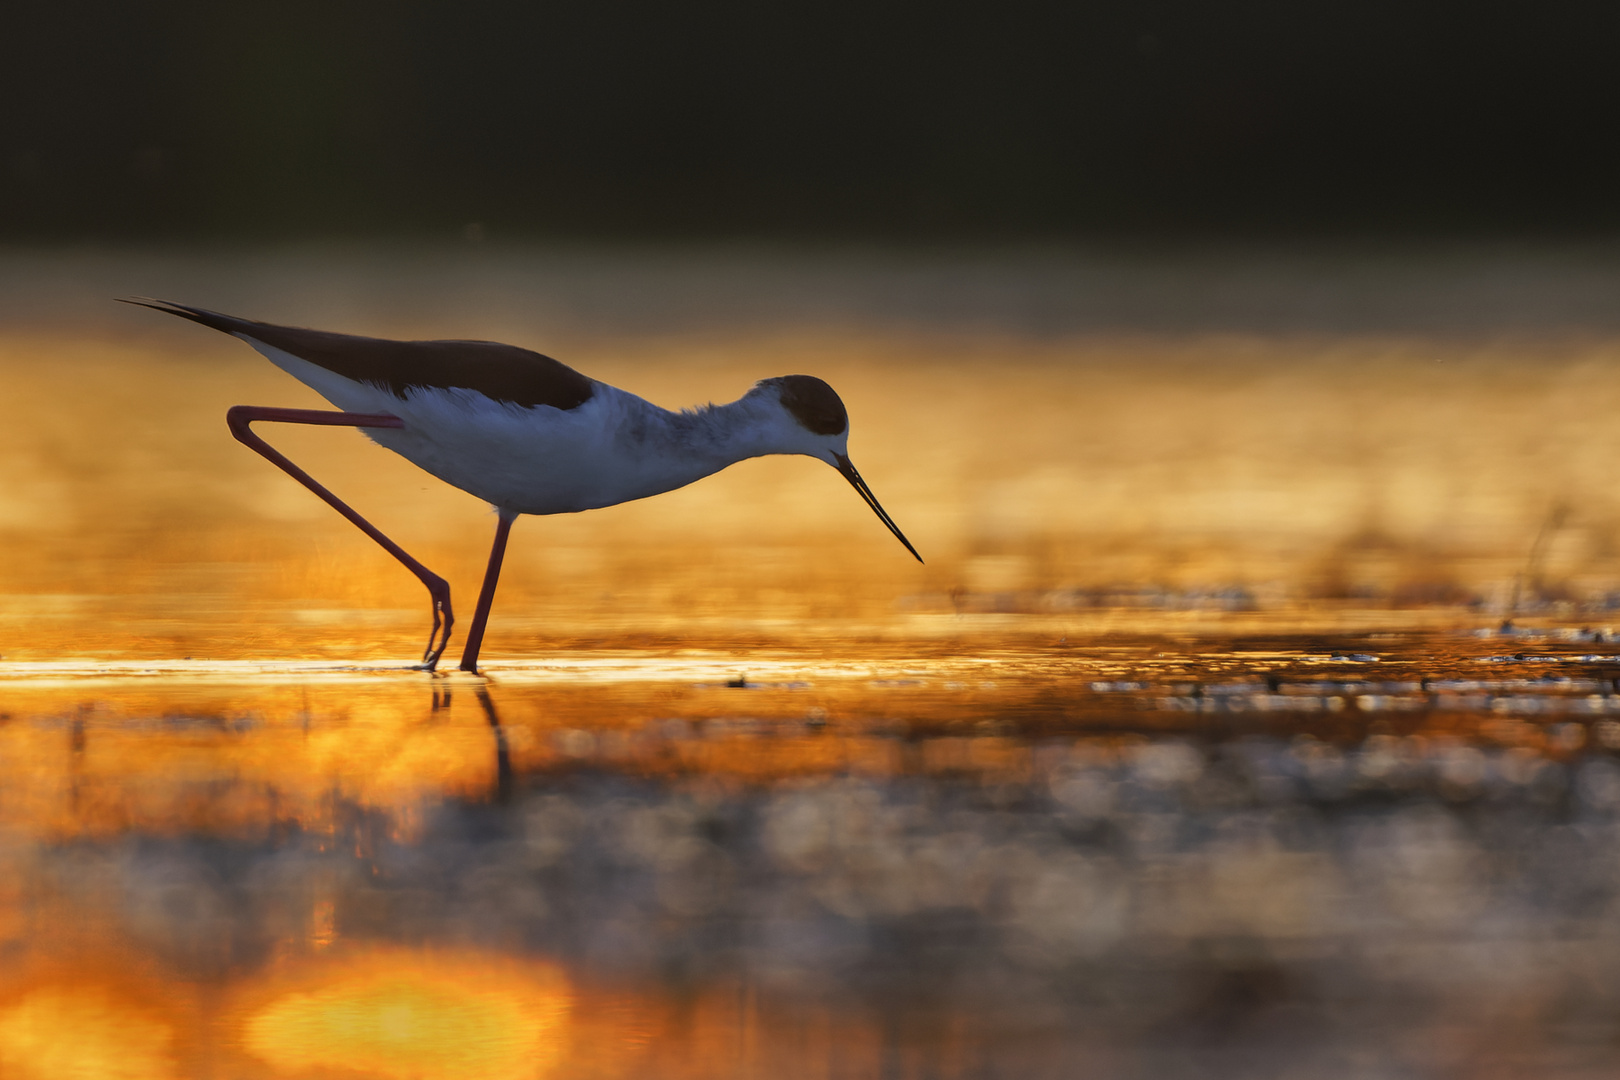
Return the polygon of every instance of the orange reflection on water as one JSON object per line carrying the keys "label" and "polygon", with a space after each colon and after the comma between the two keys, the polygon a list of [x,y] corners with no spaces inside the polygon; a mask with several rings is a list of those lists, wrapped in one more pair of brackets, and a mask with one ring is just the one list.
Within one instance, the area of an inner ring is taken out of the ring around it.
{"label": "orange reflection on water", "polygon": [[108,835],[134,828],[169,835],[190,831],[254,834],[288,821],[314,833],[327,830],[335,802],[396,812],[396,821],[404,826],[422,798],[477,795],[493,784],[496,766],[488,722],[476,708],[434,713],[428,690],[413,685],[386,689],[349,683],[323,688],[278,685],[229,687],[113,685],[86,681],[67,688],[11,684],[6,711],[0,719],[0,824],[35,836]]}
{"label": "orange reflection on water", "polygon": [[176,1075],[172,1026],[137,1002],[103,987],[57,986],[40,987],[0,1010],[0,1076],[24,1080],[158,1080]]}
{"label": "orange reflection on water", "polygon": [[241,1025],[241,1045],[252,1054],[281,1071],[296,1073],[347,1070],[374,1077],[432,1077],[447,1080],[529,1080],[549,1074],[565,1052],[571,995],[561,973],[546,965],[517,963],[489,955],[421,953],[403,949],[337,957],[249,993],[266,1000],[250,1008]]}

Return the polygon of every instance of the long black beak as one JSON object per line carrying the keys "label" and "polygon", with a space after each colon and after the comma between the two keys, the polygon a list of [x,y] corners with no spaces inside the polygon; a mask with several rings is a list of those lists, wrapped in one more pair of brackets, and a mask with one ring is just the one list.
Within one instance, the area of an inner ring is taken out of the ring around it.
{"label": "long black beak", "polygon": [[923,562],[921,556],[881,506],[848,457],[844,455],[835,454],[836,466],[840,472],[851,484],[881,520],[919,562]]}

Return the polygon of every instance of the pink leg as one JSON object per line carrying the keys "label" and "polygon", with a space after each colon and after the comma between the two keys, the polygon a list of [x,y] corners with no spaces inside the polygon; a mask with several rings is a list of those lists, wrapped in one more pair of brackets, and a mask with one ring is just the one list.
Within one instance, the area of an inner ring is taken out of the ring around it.
{"label": "pink leg", "polygon": [[433,609],[433,623],[423,661],[424,670],[433,671],[448,642],[453,620],[448,583],[421,564],[318,482],[250,430],[250,424],[256,421],[282,422],[332,426],[403,428],[405,422],[390,414],[368,414],[268,407],[236,406],[228,410],[227,422],[234,437],[276,465],[321,498],[380,545],[416,576],[429,590]]}
{"label": "pink leg", "polygon": [[476,673],[478,657],[498,580],[510,529],[517,514],[498,509],[498,524],[488,565],[459,668],[464,671]]}

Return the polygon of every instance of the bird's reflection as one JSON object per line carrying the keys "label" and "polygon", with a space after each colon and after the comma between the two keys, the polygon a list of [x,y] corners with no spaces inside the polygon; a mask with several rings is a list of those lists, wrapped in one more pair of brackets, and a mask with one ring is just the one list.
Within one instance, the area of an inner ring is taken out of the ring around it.
{"label": "bird's reflection", "polygon": [[[513,774],[508,740],[496,706],[487,685],[481,685],[476,688],[475,693],[492,732],[496,757],[496,782],[492,801],[502,805],[509,804],[513,789]],[[431,690],[430,717],[450,710],[454,691],[449,685],[435,684]]]}
{"label": "bird's reflection", "polygon": [[[497,804],[506,805],[512,800],[513,776],[508,741],[494,702],[487,686],[480,685],[475,692],[493,733],[496,755],[496,786],[493,799]],[[445,691],[445,700],[448,705],[449,693],[448,687]]]}

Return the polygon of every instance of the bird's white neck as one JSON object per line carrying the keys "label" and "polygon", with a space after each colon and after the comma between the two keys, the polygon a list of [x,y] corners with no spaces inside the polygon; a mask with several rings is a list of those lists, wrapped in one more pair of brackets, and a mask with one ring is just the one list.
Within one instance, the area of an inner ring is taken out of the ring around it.
{"label": "bird's white neck", "polygon": [[[769,454],[810,452],[808,445],[795,444],[794,425],[776,400],[756,391],[734,402],[680,411],[666,410],[632,394],[598,384],[603,406],[617,415],[599,428],[609,439],[598,453],[575,463],[568,486],[573,492],[556,500],[570,510],[586,509],[654,495],[679,488],[745,459]],[[521,512],[537,512],[518,505]]]}
{"label": "bird's white neck", "polygon": [[793,442],[790,430],[786,432],[781,408],[756,393],[727,404],[706,406],[677,412],[656,408],[662,430],[655,440],[666,452],[689,461],[692,465],[705,468],[704,476],[746,459],[770,454],[802,452]]}

